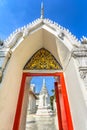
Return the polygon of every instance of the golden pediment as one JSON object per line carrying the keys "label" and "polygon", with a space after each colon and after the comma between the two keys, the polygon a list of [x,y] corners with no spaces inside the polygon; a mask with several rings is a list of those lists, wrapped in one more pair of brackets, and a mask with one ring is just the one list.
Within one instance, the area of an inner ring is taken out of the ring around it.
{"label": "golden pediment", "polygon": [[24,70],[60,70],[63,68],[61,66],[50,52],[44,48],[42,48],[36,52],[27,63],[24,68]]}

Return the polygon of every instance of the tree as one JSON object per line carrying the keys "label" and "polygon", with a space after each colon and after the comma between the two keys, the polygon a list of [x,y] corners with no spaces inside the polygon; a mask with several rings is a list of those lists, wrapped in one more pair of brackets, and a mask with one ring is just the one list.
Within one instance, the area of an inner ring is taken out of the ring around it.
{"label": "tree", "polygon": [[0,38],[0,46],[3,46],[3,42]]}
{"label": "tree", "polygon": [[55,98],[55,90],[53,89],[51,90],[53,94],[54,95],[50,96],[50,102],[52,110],[53,110],[53,101]]}

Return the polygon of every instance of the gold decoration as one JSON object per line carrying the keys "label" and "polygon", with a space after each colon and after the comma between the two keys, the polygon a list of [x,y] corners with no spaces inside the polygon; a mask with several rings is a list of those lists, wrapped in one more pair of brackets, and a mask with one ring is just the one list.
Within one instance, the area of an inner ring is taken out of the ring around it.
{"label": "gold decoration", "polygon": [[24,68],[26,70],[45,70],[43,69],[48,70],[61,70],[62,68],[60,65],[51,53],[47,50],[43,48],[41,49],[35,53],[27,63]]}

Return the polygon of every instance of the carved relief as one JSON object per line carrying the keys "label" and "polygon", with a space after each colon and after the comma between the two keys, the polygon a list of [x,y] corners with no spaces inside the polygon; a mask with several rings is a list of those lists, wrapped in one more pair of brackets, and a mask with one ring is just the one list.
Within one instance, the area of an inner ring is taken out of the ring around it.
{"label": "carved relief", "polygon": [[76,59],[79,70],[81,79],[83,79],[83,81],[87,81],[87,47],[85,46],[83,45],[85,44],[82,44],[78,47],[80,48],[75,48],[72,53],[72,56]]}
{"label": "carved relief", "polygon": [[86,77],[87,72],[81,71],[80,72],[80,77],[83,79],[87,78]]}
{"label": "carved relief", "polygon": [[24,69],[32,70],[36,69],[34,70],[40,70],[38,69],[42,70],[40,69],[52,70],[50,69],[56,70],[60,70],[63,68],[61,66],[54,57],[49,51],[43,48],[41,49],[34,54],[25,66]]}

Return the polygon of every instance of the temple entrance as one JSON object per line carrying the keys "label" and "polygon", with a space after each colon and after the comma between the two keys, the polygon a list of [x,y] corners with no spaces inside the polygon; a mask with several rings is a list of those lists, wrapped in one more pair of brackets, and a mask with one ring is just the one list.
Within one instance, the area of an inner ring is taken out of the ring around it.
{"label": "temple entrance", "polygon": [[54,86],[55,90],[56,105],[57,111],[57,124],[59,128],[59,130],[63,130],[61,129],[68,130],[73,130],[72,122],[69,106],[67,94],[66,89],[63,73],[62,72],[52,73],[34,73],[24,72],[23,74],[20,90],[18,101],[16,113],[15,118],[13,129],[14,130],[19,130],[22,124],[23,124],[23,120],[25,120],[23,116],[23,112],[24,104],[25,95],[26,87],[25,87],[27,84],[28,78],[32,78],[34,76],[38,77],[39,76],[54,76],[55,78]]}
{"label": "temple entrance", "polygon": [[[87,79],[86,72],[87,68],[86,67],[86,57],[84,52],[86,52],[84,46],[86,46],[84,37],[81,43],[84,43],[80,47],[80,42],[66,29],[62,27],[54,22],[48,19],[42,18],[44,19],[40,18],[35,21],[23,27],[18,29],[12,33],[1,48],[0,54],[1,62],[0,76],[1,80],[0,87],[0,118],[1,116],[0,125],[0,129],[7,130],[25,130],[26,118],[27,102],[26,98],[28,97],[26,93],[28,92],[26,88],[27,84],[27,80],[30,81],[33,76],[51,76],[56,77],[54,84],[55,91],[56,95],[57,117],[57,125],[59,126],[59,130],[74,130],[72,129],[81,130],[86,130],[87,124],[86,120],[87,118],[87,109],[86,104],[87,106],[86,100],[87,102],[86,93],[86,77]],[[43,101],[43,106],[47,105]],[[47,100],[43,95],[43,99]],[[82,115],[80,119],[79,115]],[[72,124],[73,121],[73,126]]]}
{"label": "temple entrance", "polygon": [[55,129],[53,130],[58,130],[57,115],[56,106],[54,90],[54,81],[55,81],[54,77],[50,76],[37,76],[39,77],[35,76],[37,77],[32,77],[29,87],[30,87],[29,92],[28,100],[28,104],[26,118],[26,126],[25,130],[51,130]]}

